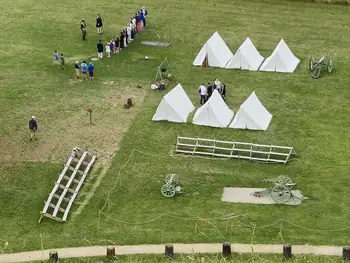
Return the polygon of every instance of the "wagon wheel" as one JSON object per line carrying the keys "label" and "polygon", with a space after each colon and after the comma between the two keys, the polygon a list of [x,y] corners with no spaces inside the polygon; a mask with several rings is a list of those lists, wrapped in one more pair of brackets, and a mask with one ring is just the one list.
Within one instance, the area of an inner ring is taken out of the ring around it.
{"label": "wagon wheel", "polygon": [[272,187],[271,192],[271,196],[273,200],[277,203],[284,203],[288,202],[288,201],[291,197],[291,192],[289,188],[283,185],[276,185]]}
{"label": "wagon wheel", "polygon": [[329,58],[327,65],[327,72],[330,73],[332,72],[333,66],[333,62],[332,58]]}
{"label": "wagon wheel", "polygon": [[175,187],[173,185],[169,184],[164,184],[161,189],[161,192],[164,197],[171,197],[175,196]]}
{"label": "wagon wheel", "polygon": [[312,72],[314,70],[314,66],[316,62],[315,58],[312,56],[311,56],[309,60],[309,70]]}
{"label": "wagon wheel", "polygon": [[294,185],[293,181],[288,177],[283,175],[279,176],[278,176],[275,181],[275,184],[293,185]]}
{"label": "wagon wheel", "polygon": [[321,69],[322,66],[319,64],[317,64],[314,68],[314,69],[312,73],[312,78],[314,79],[318,79],[320,77]]}
{"label": "wagon wheel", "polygon": [[171,179],[172,176],[172,182],[177,185],[179,184],[179,180],[176,174],[169,174],[167,175],[166,175],[165,179],[165,183],[168,183]]}

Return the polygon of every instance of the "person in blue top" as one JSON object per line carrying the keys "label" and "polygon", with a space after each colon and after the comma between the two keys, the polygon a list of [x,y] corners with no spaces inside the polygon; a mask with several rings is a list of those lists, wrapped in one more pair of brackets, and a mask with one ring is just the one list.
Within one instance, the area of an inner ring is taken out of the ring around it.
{"label": "person in blue top", "polygon": [[60,63],[60,58],[57,50],[54,50],[53,57],[54,64],[56,65],[56,69],[59,67]]}
{"label": "person in blue top", "polygon": [[31,120],[29,121],[30,137],[30,141],[34,140],[32,139],[34,138],[35,140],[35,132],[37,131],[38,127],[37,121],[35,116],[32,116]]}
{"label": "person in blue top", "polygon": [[144,19],[144,14],[142,10],[142,8],[139,13],[139,17],[141,25],[141,29],[145,28],[144,27],[144,21],[145,17]]}
{"label": "person in blue top", "polygon": [[90,62],[88,68],[88,69],[90,80],[91,82],[93,80],[94,68],[94,66],[92,62]]}
{"label": "person in blue top", "polygon": [[85,61],[85,60],[81,63],[80,67],[81,65],[82,76],[83,80],[87,79],[88,66],[87,65]]}

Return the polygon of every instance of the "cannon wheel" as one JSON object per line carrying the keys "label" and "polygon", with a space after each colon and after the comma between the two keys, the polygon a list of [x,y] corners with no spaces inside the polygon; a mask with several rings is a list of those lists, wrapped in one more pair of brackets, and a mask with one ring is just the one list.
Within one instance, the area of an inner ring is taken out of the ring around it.
{"label": "cannon wheel", "polygon": [[166,175],[165,179],[165,183],[168,183],[170,180],[173,175],[173,177],[172,182],[176,185],[180,184],[179,183],[179,180],[177,175],[175,174],[169,174],[167,175]]}
{"label": "cannon wheel", "polygon": [[333,62],[332,58],[330,58],[328,59],[327,68],[327,72],[330,73],[332,72],[333,66]]}
{"label": "cannon wheel", "polygon": [[316,63],[316,61],[314,57],[312,55],[309,60],[309,70],[312,72],[314,70],[314,66]]}
{"label": "cannon wheel", "polygon": [[275,184],[293,185],[294,184],[292,180],[288,177],[283,175],[279,176],[278,176],[275,181]]}
{"label": "cannon wheel", "polygon": [[318,79],[320,77],[321,69],[322,65],[318,64],[314,67],[314,71],[312,73],[312,78],[314,79]]}
{"label": "cannon wheel", "polygon": [[272,187],[271,192],[271,196],[273,200],[277,203],[284,203],[288,202],[288,201],[291,197],[291,192],[289,188],[284,185],[276,184],[276,185]]}
{"label": "cannon wheel", "polygon": [[176,191],[174,186],[170,184],[164,184],[161,189],[161,192],[164,197],[171,197],[175,196]]}

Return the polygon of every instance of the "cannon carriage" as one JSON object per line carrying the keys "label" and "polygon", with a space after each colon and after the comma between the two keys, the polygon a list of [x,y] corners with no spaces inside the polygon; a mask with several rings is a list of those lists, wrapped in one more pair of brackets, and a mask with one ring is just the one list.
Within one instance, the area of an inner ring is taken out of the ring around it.
{"label": "cannon carriage", "polygon": [[320,77],[320,74],[323,66],[326,66],[326,69],[328,73],[331,73],[333,69],[333,62],[332,58],[326,58],[325,56],[321,57],[317,62],[315,58],[316,57],[311,56],[309,60],[309,69],[312,73],[312,78],[317,79]]}
{"label": "cannon carriage", "polygon": [[164,181],[165,183],[161,188],[161,192],[164,197],[173,197],[177,194],[183,193],[181,192],[181,188],[180,183],[178,176],[175,174],[167,174]]}
{"label": "cannon carriage", "polygon": [[296,185],[289,177],[281,175],[274,179],[265,179],[264,182],[271,182],[273,183],[271,187],[260,191],[253,192],[252,195],[256,197],[264,197],[269,196],[273,199],[275,203],[286,203],[293,197],[295,197],[292,192],[292,191]]}

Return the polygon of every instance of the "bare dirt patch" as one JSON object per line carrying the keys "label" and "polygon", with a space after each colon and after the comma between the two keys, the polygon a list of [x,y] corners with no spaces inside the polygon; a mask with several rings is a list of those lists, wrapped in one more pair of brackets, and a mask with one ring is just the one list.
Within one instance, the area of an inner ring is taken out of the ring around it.
{"label": "bare dirt patch", "polygon": [[[0,157],[1,161],[9,162],[22,161],[48,161],[58,163],[64,163],[72,148],[76,146],[90,151],[97,155],[101,163],[104,163],[112,157],[117,148],[122,136],[122,134],[126,132],[140,108],[147,92],[144,88],[140,89],[136,88],[136,84],[128,86],[119,86],[115,80],[108,85],[100,84],[104,86],[102,96],[100,95],[94,98],[88,97],[66,98],[67,103],[72,106],[72,110],[67,111],[61,113],[56,111],[49,111],[43,116],[38,116],[39,129],[37,133],[37,139],[33,142],[29,142],[29,130],[24,128],[7,137],[0,140]],[[89,114],[86,107],[82,106],[87,98],[90,102],[85,105],[93,105],[92,124],[89,123]],[[134,106],[125,110],[124,105],[128,98],[132,98]],[[79,104],[78,111],[76,105]]]}

